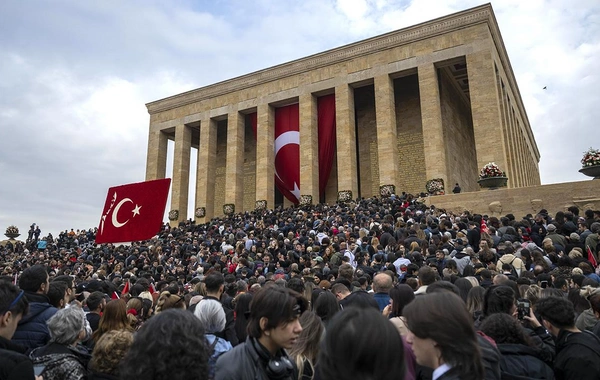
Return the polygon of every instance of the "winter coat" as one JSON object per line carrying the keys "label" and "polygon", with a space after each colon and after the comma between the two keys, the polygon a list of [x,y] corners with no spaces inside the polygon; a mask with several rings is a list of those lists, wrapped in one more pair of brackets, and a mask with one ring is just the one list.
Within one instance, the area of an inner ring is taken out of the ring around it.
{"label": "winter coat", "polygon": [[44,345],[49,342],[50,337],[46,322],[59,310],[51,305],[50,306],[49,299],[45,295],[29,292],[25,292],[26,297],[29,302],[29,312],[20,320],[16,331],[12,339],[13,343],[19,344],[30,350]]}
{"label": "winter coat", "polygon": [[562,329],[557,336],[556,347],[556,358],[554,364],[554,371],[557,379],[588,380],[595,380],[600,379],[600,339],[590,332],[570,332]]}
{"label": "winter coat", "polygon": [[575,325],[578,329],[582,331],[587,330],[592,330],[598,321],[592,309],[591,308],[585,310],[577,317]]}
{"label": "winter coat", "polygon": [[[245,342],[236,346],[231,350],[225,353],[218,358],[216,366],[215,380],[269,380],[265,367],[268,364],[264,357],[265,353],[260,353],[256,350],[262,347],[255,347],[260,344],[254,338],[248,337]],[[284,350],[280,350],[278,356],[285,356],[294,366],[294,370],[292,376],[281,380],[297,380],[297,376],[298,372],[293,361]]]}
{"label": "winter coat", "polygon": [[500,364],[502,375],[502,379],[554,379],[554,373],[551,367],[542,361],[538,356],[538,352],[534,348],[520,344],[498,344],[497,347],[502,355]]}
{"label": "winter coat", "polygon": [[88,354],[80,352],[73,348],[60,344],[52,342],[45,346],[33,350],[30,354],[31,359],[35,365],[43,365],[45,367],[42,373],[44,380],[84,380],[88,378],[87,366],[90,358]]}
{"label": "winter coat", "polygon": [[34,377],[33,365],[29,359],[24,353],[24,347],[19,346],[0,336],[0,379],[14,380],[29,379],[33,379]]}

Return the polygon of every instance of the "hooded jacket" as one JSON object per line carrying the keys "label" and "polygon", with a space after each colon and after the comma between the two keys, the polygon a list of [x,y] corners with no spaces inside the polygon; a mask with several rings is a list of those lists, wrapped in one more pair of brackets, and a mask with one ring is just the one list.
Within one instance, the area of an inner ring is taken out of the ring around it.
{"label": "hooded jacket", "polygon": [[12,339],[14,343],[24,346],[29,350],[43,346],[49,342],[50,336],[46,322],[59,310],[51,305],[46,295],[34,293],[26,291],[25,293],[26,297],[29,302],[29,313],[20,320],[16,331]]}
{"label": "hooded jacket", "polygon": [[500,366],[502,374],[502,378],[519,379],[545,379],[550,380],[554,379],[554,373],[551,367],[549,366],[540,359],[537,352],[534,348],[519,344],[498,344],[497,347],[501,354]]}
{"label": "hooded jacket", "polygon": [[570,332],[565,330],[561,330],[558,335],[556,341],[556,358],[554,364],[554,370],[556,378],[561,379],[586,380],[600,379],[600,339],[590,332]]}

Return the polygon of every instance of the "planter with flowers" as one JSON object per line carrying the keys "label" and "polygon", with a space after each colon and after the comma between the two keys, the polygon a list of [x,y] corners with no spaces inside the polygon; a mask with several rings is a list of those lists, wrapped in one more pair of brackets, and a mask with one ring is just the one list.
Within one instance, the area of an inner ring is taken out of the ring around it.
{"label": "planter with flowers", "polygon": [[437,178],[426,181],[426,186],[425,186],[428,193],[432,195],[443,195],[445,194],[444,181],[442,178]]}
{"label": "planter with flowers", "polygon": [[380,196],[385,197],[389,197],[394,194],[395,194],[395,185],[391,184],[387,184],[389,185],[381,185],[379,189],[380,193]]}
{"label": "planter with flowers", "polygon": [[235,213],[235,204],[229,203],[223,205],[223,213],[226,215],[231,215]]}
{"label": "planter with flowers", "polygon": [[20,235],[18,227],[11,225],[6,229],[5,234],[9,239],[14,239]]}
{"label": "planter with flowers", "polygon": [[584,154],[583,158],[581,160],[582,168],[578,171],[587,176],[594,177],[594,179],[600,179],[600,150],[589,148]]}
{"label": "planter with flowers", "polygon": [[168,217],[170,221],[177,221],[179,218],[179,210],[172,210],[168,212]]}
{"label": "planter with flowers", "polygon": [[204,218],[206,215],[206,208],[204,207],[197,207],[195,211],[195,216],[198,218]]}
{"label": "planter with flowers", "polygon": [[484,188],[495,189],[501,187],[506,187],[508,179],[503,171],[494,162],[490,162],[483,167],[480,172],[478,182],[480,187]]}
{"label": "planter with flowers", "polygon": [[343,191],[339,191],[338,194],[337,201],[342,203],[344,202],[348,202],[352,200],[353,194],[351,190],[341,190]]}
{"label": "planter with flowers", "polygon": [[300,206],[308,206],[312,205],[313,198],[312,195],[301,195],[300,198],[299,202]]}

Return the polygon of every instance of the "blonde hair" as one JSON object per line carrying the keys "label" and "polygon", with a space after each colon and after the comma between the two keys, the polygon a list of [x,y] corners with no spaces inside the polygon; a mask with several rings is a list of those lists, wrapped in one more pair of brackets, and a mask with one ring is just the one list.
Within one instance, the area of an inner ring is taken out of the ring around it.
{"label": "blonde hair", "polygon": [[113,330],[103,334],[95,344],[90,363],[90,367],[97,372],[113,375],[118,375],[118,368],[121,361],[126,355],[133,343],[133,333],[127,330]]}
{"label": "blonde hair", "polygon": [[177,295],[172,295],[169,291],[165,291],[160,294],[157,304],[155,312],[158,313],[165,310],[170,309],[185,309],[186,305],[184,301],[184,298]]}

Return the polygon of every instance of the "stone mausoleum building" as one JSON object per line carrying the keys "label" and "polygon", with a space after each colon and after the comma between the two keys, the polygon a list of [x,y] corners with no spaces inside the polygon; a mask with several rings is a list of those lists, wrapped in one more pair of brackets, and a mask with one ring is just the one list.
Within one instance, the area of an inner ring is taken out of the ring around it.
{"label": "stone mausoleum building", "polygon": [[[478,172],[486,163],[495,162],[508,175],[508,189],[540,185],[538,166],[540,156],[491,5],[487,4],[464,11],[170,97],[147,104],[150,117],[146,180],[165,178],[168,140],[174,140],[172,199],[171,210],[179,210],[178,221],[187,219],[189,177],[191,148],[198,149],[195,218],[199,223],[224,213],[224,204],[235,205],[235,212],[290,203],[276,187],[276,157],[275,120],[279,108],[296,105],[298,130],[287,136],[298,136],[299,164],[299,183],[289,192],[315,202],[335,202],[340,191],[351,191],[354,198],[379,195],[381,185],[394,185],[396,192],[421,193],[429,179],[443,178],[447,192],[458,182],[465,192],[478,191]],[[330,98],[334,107],[334,146],[332,160],[320,163],[320,99]],[[330,174],[324,179],[319,167],[326,164]]]}

